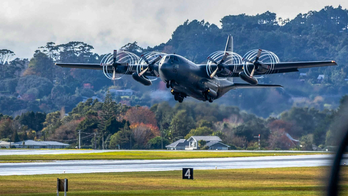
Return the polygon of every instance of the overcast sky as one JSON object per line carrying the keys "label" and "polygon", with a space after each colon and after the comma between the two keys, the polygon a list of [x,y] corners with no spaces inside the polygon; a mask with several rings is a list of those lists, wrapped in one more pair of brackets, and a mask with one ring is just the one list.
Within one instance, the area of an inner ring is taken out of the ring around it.
{"label": "overcast sky", "polygon": [[343,8],[348,9],[348,0],[318,0],[312,1],[296,0],[226,0],[131,0],[0,0],[0,49],[9,49],[15,52],[18,58],[30,58],[36,49],[50,41],[60,44],[72,41],[82,41],[92,45],[97,53],[108,53],[130,42],[137,41],[141,47],[153,46],[168,41],[176,27],[187,20],[203,20],[220,26],[220,19],[225,16],[245,13],[249,15],[254,15],[268,11],[275,12],[278,17],[293,19],[299,13],[306,13],[311,10],[319,10],[328,5],[336,7],[341,4]]}

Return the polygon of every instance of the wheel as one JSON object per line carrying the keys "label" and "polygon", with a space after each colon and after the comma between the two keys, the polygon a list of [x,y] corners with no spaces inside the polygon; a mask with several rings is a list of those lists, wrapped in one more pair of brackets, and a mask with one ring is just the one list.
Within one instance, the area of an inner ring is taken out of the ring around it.
{"label": "wheel", "polygon": [[184,98],[181,97],[178,99],[179,103],[182,103]]}
{"label": "wheel", "polygon": [[179,96],[176,94],[175,93],[174,98],[177,102],[179,100]]}
{"label": "wheel", "polygon": [[166,87],[169,88],[170,87],[169,82],[166,82]]}
{"label": "wheel", "polygon": [[213,101],[211,97],[209,99],[210,104],[211,103],[213,102]]}

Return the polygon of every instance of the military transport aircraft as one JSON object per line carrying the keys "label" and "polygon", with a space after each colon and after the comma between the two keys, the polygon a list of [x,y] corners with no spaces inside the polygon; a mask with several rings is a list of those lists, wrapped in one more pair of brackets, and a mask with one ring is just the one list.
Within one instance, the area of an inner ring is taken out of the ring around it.
{"label": "military transport aircraft", "polygon": [[[72,63],[57,63],[55,64],[62,67],[103,70],[105,76],[113,81],[121,78],[123,74],[132,75],[133,79],[147,86],[152,84],[152,81],[159,77],[162,81],[166,83],[167,88],[170,88],[175,100],[182,102],[185,97],[190,96],[199,100],[212,102],[219,98],[232,89],[243,88],[262,88],[281,87],[280,85],[258,84],[257,75],[281,73],[296,72],[302,68],[329,66],[337,65],[334,60],[324,61],[290,62],[280,62],[278,57],[272,52],[265,50],[258,49],[249,51],[243,58],[238,54],[233,51],[233,37],[229,35],[227,41],[226,46],[224,51],[218,51],[213,53],[209,56],[206,64],[197,64],[177,54],[166,54],[158,52],[151,52],[139,57],[132,53],[125,51],[118,53],[115,49],[113,54],[109,54],[104,57],[100,64]],[[233,77],[239,77],[247,83],[236,83],[232,81]]]}

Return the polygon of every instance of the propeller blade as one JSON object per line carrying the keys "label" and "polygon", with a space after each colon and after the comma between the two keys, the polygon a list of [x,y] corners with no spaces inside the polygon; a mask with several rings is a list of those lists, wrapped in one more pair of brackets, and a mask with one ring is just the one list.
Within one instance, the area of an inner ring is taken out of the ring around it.
{"label": "propeller blade", "polygon": [[253,62],[247,59],[245,59],[243,58],[242,60],[253,64]]}
{"label": "propeller blade", "polygon": [[147,67],[147,68],[141,71],[138,75],[138,76],[142,76],[148,69],[150,67]]}
{"label": "propeller blade", "polygon": [[117,59],[117,50],[114,50],[113,55],[113,64],[115,65],[117,61],[116,57]]}
{"label": "propeller blade", "polygon": [[220,65],[225,61],[229,54],[228,54],[226,51],[224,55],[218,64],[219,65]]}
{"label": "propeller blade", "polygon": [[116,70],[114,66],[113,69],[113,73],[112,80],[115,80],[116,78]]}
{"label": "propeller blade", "polygon": [[219,68],[217,67],[214,71],[210,76],[210,78],[213,78],[216,74]]}
{"label": "propeller blade", "polygon": [[146,63],[147,64],[149,65],[150,64],[147,59],[144,55],[143,53],[141,56],[144,60]]}
{"label": "propeller blade", "polygon": [[153,65],[158,62],[158,61],[162,59],[162,58],[163,57],[159,56],[148,65]]}
{"label": "propeller blade", "polygon": [[259,58],[261,55],[262,50],[260,49],[259,48],[255,61],[256,63],[259,59]]}
{"label": "propeller blade", "polygon": [[218,63],[213,59],[209,57],[208,56],[208,60],[209,60],[215,64],[217,65]]}
{"label": "propeller blade", "polygon": [[250,75],[250,78],[252,78],[254,74],[255,70],[255,64],[253,68],[253,69]]}

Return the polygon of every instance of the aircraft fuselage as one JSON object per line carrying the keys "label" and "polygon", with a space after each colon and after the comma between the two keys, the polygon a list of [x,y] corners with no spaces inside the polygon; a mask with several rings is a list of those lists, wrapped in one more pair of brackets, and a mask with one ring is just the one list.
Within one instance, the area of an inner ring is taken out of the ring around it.
{"label": "aircraft fuselage", "polygon": [[210,78],[206,71],[206,67],[198,65],[187,59],[179,55],[171,54],[172,55],[167,55],[160,61],[158,69],[161,80],[166,83],[168,88],[171,87],[174,98],[179,101],[186,97],[186,96],[190,96],[203,101],[212,101],[219,98],[229,90],[233,83],[225,80],[219,80],[215,78]]}

